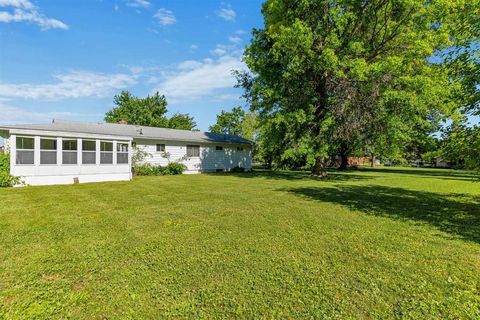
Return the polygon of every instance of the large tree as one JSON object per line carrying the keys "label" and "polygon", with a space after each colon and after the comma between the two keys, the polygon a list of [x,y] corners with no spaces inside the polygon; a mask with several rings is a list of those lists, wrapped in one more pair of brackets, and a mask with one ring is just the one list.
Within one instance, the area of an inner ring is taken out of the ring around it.
{"label": "large tree", "polygon": [[[258,112],[260,125],[270,127],[263,130],[271,141],[278,143],[271,155],[277,161],[302,158],[313,168],[311,173],[323,175],[325,167],[335,155],[342,155],[342,169],[350,153],[370,146],[378,150],[403,145],[411,140],[416,128],[428,127],[431,120],[436,119],[438,114],[447,115],[457,106],[452,93],[456,87],[444,65],[432,59],[433,54],[444,52],[465,40],[466,35],[454,28],[458,14],[475,14],[479,9],[473,4],[460,1],[374,0],[370,1],[356,0],[331,1],[327,0],[269,0],[264,3],[262,11],[265,22],[264,28],[254,30],[252,42],[245,51],[245,61],[251,71],[238,76],[253,111]],[[465,9],[472,9],[471,13],[464,13]]]}
{"label": "large tree", "polygon": [[230,111],[226,111],[222,110],[220,114],[216,118],[216,123],[209,127],[209,131],[217,133],[237,135],[253,141],[254,140],[256,120],[255,114],[250,112],[246,112],[240,107],[235,107]]}
{"label": "large tree", "polygon": [[168,111],[167,106],[167,101],[164,95],[160,95],[157,91],[154,95],[141,98],[134,96],[129,91],[123,91],[118,95],[114,95],[114,101],[115,107],[106,113],[105,117],[105,121],[111,123],[116,123],[124,121],[129,124],[179,129],[190,130],[194,130],[196,126],[194,119],[187,114],[176,113],[169,119],[166,115]]}
{"label": "large tree", "polygon": [[192,117],[187,113],[188,114],[175,113],[168,121],[168,127],[174,129],[192,130],[196,130],[197,125],[193,117]]}

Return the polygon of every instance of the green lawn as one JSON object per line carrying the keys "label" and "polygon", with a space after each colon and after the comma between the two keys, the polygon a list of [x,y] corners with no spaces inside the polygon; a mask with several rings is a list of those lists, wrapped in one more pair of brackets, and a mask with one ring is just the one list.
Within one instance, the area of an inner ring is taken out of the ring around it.
{"label": "green lawn", "polygon": [[356,172],[334,173],[325,181],[311,179],[304,173],[257,173],[139,177],[130,182],[89,184],[72,186],[32,187],[0,190],[0,318],[63,318],[88,319],[189,317],[198,318],[421,318],[480,318],[480,183],[466,172],[416,169],[364,169]]}

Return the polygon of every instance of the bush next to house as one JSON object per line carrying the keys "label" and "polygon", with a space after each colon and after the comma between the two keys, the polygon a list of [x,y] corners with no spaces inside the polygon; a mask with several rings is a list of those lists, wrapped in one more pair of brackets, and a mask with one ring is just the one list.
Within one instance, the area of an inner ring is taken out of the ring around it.
{"label": "bush next to house", "polygon": [[0,153],[0,187],[10,187],[21,183],[21,181],[20,177],[15,177],[11,175],[10,174],[10,158],[8,154]]}
{"label": "bush next to house", "polygon": [[186,170],[186,166],[179,163],[173,162],[165,166],[157,166],[150,164],[142,164],[134,167],[134,171],[136,175],[141,176],[149,176],[172,175],[177,175],[181,174]]}

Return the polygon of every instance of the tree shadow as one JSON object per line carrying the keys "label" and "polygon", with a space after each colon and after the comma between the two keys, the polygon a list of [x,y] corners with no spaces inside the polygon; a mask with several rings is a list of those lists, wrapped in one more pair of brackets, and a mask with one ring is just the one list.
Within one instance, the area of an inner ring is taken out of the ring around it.
{"label": "tree shadow", "polygon": [[454,236],[458,236],[464,239],[480,243],[480,197],[466,194],[441,194],[374,185],[375,186],[346,186],[322,188],[310,187],[284,189],[280,190],[311,199],[324,202],[336,203],[369,214],[397,219],[414,221],[431,225]]}
{"label": "tree shadow", "polygon": [[348,181],[363,180],[372,179],[376,177],[374,177],[361,175],[350,172],[343,173],[331,172],[328,173],[327,177],[323,178],[318,178],[312,177],[308,171],[283,171],[259,170],[257,169],[251,172],[230,172],[208,173],[205,174],[221,175],[225,175],[238,177],[243,178],[250,178],[276,180],[314,180],[330,182],[337,182]]}
{"label": "tree shadow", "polygon": [[453,180],[474,181],[478,181],[479,176],[474,172],[462,171],[458,171],[451,169],[432,169],[420,168],[416,169],[384,167],[380,168],[368,168],[364,167],[360,169],[363,172],[376,172],[401,174],[423,176],[444,179]]}

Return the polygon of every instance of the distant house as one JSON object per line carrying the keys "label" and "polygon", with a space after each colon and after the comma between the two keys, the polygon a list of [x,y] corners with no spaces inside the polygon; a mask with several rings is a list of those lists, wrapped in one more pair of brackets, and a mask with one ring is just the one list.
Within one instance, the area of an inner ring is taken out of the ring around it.
{"label": "distant house", "polygon": [[93,182],[130,180],[132,176],[132,157],[137,150],[141,150],[146,155],[142,161],[156,165],[166,165],[170,162],[181,162],[187,167],[186,173],[229,171],[236,167],[251,170],[252,163],[252,142],[237,136],[194,131],[149,127],[123,124],[89,123],[59,120],[54,120],[49,124],[13,125],[0,125],[0,135],[6,139],[5,144],[10,152],[11,175],[21,176],[26,183],[32,185],[67,184],[77,182]]}

